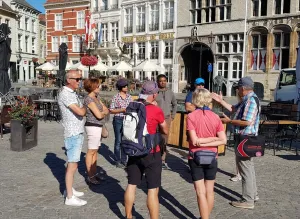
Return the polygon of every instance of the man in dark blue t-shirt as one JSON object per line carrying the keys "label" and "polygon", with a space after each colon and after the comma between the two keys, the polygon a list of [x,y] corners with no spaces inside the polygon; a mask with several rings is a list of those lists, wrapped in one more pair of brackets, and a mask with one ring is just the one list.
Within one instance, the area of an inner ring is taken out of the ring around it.
{"label": "man in dark blue t-shirt", "polygon": [[189,112],[193,112],[196,108],[194,104],[192,104],[192,96],[195,89],[200,89],[203,88],[204,88],[205,82],[203,78],[197,78],[195,81],[194,86],[195,84],[195,88],[194,90],[188,92],[188,93],[185,100],[185,109],[189,114]]}

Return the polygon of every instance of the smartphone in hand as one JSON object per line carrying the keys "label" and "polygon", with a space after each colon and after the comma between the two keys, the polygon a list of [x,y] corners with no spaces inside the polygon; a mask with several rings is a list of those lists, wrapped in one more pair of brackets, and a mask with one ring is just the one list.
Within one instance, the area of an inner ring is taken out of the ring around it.
{"label": "smartphone in hand", "polygon": [[225,118],[224,114],[222,113],[224,112],[220,112],[219,115],[220,118]]}

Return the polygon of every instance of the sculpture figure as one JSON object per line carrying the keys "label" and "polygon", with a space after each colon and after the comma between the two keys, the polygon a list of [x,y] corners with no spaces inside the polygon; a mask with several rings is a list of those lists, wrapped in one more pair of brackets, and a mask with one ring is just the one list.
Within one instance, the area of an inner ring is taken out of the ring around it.
{"label": "sculpture figure", "polygon": [[227,82],[227,80],[223,77],[221,73],[219,72],[217,76],[213,79],[214,86],[215,88],[215,92],[218,93],[222,90],[222,86],[224,82],[225,85]]}

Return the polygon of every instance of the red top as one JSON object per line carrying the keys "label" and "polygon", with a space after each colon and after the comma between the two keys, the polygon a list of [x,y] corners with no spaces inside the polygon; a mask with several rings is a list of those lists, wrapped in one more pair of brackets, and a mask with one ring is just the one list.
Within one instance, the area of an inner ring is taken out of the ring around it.
{"label": "red top", "polygon": [[[217,137],[217,133],[223,131],[224,131],[224,127],[218,115],[209,110],[196,110],[189,114],[188,113],[187,122],[187,130],[194,130],[196,133],[197,137],[202,138],[213,137]],[[189,144],[189,149],[193,152],[201,150],[209,150],[217,153],[218,151],[218,147],[200,147],[194,146],[190,139]],[[193,159],[190,156],[189,159]]]}
{"label": "red top", "polygon": [[[164,115],[162,109],[157,106],[150,104],[148,105],[146,105],[146,111],[147,129],[149,134],[155,134],[156,132],[157,126],[165,121]],[[156,147],[156,149],[151,149],[153,150],[149,153],[160,152],[160,148],[158,144]]]}

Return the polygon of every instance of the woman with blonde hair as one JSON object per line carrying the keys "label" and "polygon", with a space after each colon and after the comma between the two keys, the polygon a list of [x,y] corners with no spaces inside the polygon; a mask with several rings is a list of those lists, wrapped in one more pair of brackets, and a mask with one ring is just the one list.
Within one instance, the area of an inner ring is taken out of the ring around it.
{"label": "woman with blonde hair", "polygon": [[87,182],[91,184],[100,184],[100,180],[103,180],[103,177],[98,176],[97,171],[97,164],[98,150],[101,145],[101,136],[102,128],[105,122],[104,118],[109,112],[108,108],[97,98],[99,94],[101,86],[101,81],[95,78],[91,78],[84,81],[84,88],[88,93],[84,100],[84,104],[87,108],[85,128],[87,134],[88,142],[88,150],[86,156],[86,165],[88,177],[87,178]]}
{"label": "woman with blonde hair", "polygon": [[223,125],[218,115],[211,111],[209,107],[212,101],[211,95],[209,91],[203,88],[194,91],[192,99],[192,103],[196,106],[196,110],[187,115],[187,128],[189,136],[189,148],[190,154],[188,162],[190,167],[193,181],[196,192],[199,210],[202,219],[208,219],[214,204],[214,186],[217,170],[217,160],[218,146],[221,145],[226,144],[227,140]]}

